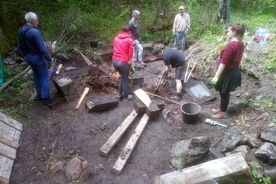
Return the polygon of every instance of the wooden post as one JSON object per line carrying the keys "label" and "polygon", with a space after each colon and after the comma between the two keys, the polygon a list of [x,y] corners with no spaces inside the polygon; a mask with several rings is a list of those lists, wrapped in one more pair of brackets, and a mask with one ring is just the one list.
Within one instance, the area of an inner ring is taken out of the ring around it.
{"label": "wooden post", "polygon": [[84,98],[88,93],[89,91],[89,87],[85,87],[85,88],[79,100],[75,109],[76,109],[77,111],[80,106]]}
{"label": "wooden post", "polygon": [[232,181],[234,183],[253,183],[248,165],[247,164],[241,153],[236,153],[222,158],[213,160],[197,165],[180,170],[161,175],[155,178],[154,184],[191,184],[210,183],[216,181],[216,183],[224,183],[221,181]]}
{"label": "wooden post", "polygon": [[146,114],[144,114],[136,128],[134,132],[123,149],[123,150],[119,156],[119,157],[113,167],[112,170],[115,174],[120,174],[124,167],[131,154],[135,147],[135,146],[139,139],[144,129],[148,122],[149,118],[150,117]]}
{"label": "wooden post", "polygon": [[128,128],[136,118],[138,114],[137,113],[135,110],[133,110],[122,123],[115,131],[110,137],[107,141],[100,149],[99,155],[100,154],[102,156],[107,156],[108,154],[111,150],[117,143],[122,136],[126,131]]}

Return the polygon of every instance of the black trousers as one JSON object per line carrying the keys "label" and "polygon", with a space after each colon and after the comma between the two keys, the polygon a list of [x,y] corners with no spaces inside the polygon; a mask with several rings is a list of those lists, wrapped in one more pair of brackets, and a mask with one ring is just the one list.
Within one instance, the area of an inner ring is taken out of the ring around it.
{"label": "black trousers", "polygon": [[227,109],[229,104],[230,98],[230,91],[227,90],[226,93],[223,93],[220,91],[219,90],[221,99],[220,105],[220,109],[222,112],[226,112]]}

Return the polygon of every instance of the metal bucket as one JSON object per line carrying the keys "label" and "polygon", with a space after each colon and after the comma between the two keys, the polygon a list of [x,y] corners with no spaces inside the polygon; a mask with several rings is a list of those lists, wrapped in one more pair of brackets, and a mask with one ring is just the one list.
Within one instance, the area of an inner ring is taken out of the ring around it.
{"label": "metal bucket", "polygon": [[198,104],[191,102],[187,102],[189,103],[186,103],[181,106],[182,118],[185,123],[195,123],[199,118],[199,114],[201,110],[201,108]]}

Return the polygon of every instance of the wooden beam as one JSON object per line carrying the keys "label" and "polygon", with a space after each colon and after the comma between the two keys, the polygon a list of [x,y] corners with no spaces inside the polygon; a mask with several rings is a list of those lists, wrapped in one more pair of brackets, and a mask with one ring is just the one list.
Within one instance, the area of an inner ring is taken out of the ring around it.
{"label": "wooden beam", "polygon": [[110,137],[104,145],[100,148],[100,153],[98,153],[102,156],[107,156],[108,154],[111,150],[117,143],[122,136],[126,131],[128,128],[136,118],[138,114],[134,109],[126,118],[122,123],[115,131]]}
{"label": "wooden beam", "polygon": [[0,121],[1,121],[6,124],[20,131],[24,130],[23,129],[23,128],[22,124],[15,120],[0,112]]}
{"label": "wooden beam", "polygon": [[8,158],[1,155],[0,156],[0,183],[3,184],[9,184],[9,181],[13,165],[14,161],[14,160]]}
{"label": "wooden beam", "polygon": [[134,91],[135,94],[148,108],[152,102],[152,101],[147,93],[142,89],[137,89],[139,90]]}
{"label": "wooden beam", "polygon": [[189,184],[210,183],[216,181],[216,183],[221,183],[222,181],[226,181],[231,180],[235,183],[253,183],[248,165],[247,164],[241,153],[236,153],[219,159],[213,160],[197,165],[180,170],[169,173],[156,177],[154,184]]}
{"label": "wooden beam", "polygon": [[88,93],[89,91],[89,87],[85,87],[85,88],[77,104],[75,109],[78,110],[84,98]]}
{"label": "wooden beam", "polygon": [[2,155],[9,158],[14,160],[16,157],[16,151],[17,151],[16,149],[9,146],[0,142],[0,155]]}
{"label": "wooden beam", "polygon": [[112,169],[112,171],[116,174],[120,174],[122,171],[127,162],[127,161],[130,157],[131,154],[135,147],[135,146],[139,139],[144,129],[148,122],[149,118],[150,117],[146,114],[144,114],[136,128],[134,132],[131,136],[127,143],[123,149]]}
{"label": "wooden beam", "polygon": [[16,149],[18,148],[21,132],[18,130],[0,121],[0,142],[1,142]]}

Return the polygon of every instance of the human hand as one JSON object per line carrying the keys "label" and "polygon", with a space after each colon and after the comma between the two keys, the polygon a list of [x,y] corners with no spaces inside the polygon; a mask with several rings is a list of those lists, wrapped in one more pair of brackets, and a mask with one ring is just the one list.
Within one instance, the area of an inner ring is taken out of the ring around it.
{"label": "human hand", "polygon": [[216,85],[218,81],[218,76],[217,78],[216,76],[212,78],[211,83],[212,85]]}
{"label": "human hand", "polygon": [[48,69],[48,73],[50,77],[55,71],[53,67],[51,67]]}
{"label": "human hand", "polygon": [[176,34],[176,33],[174,29],[172,31],[174,37]]}

